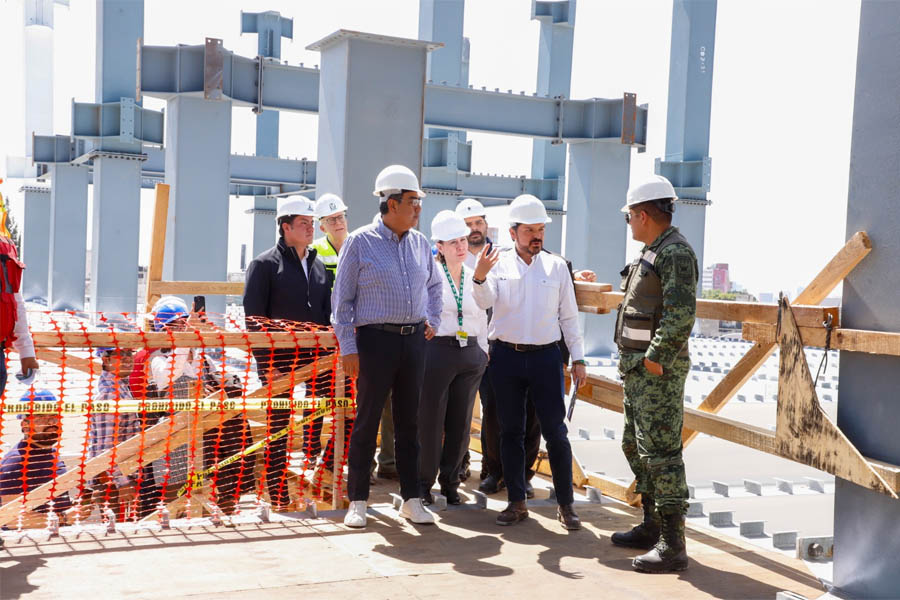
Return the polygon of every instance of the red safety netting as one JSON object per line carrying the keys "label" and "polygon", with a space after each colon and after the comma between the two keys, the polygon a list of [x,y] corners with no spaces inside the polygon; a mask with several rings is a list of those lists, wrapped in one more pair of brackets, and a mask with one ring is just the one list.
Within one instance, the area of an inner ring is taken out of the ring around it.
{"label": "red safety netting", "polygon": [[8,380],[0,405],[0,528],[16,530],[116,522],[204,517],[217,522],[232,516],[268,510],[302,510],[312,505],[341,506],[345,484],[344,469],[355,407],[351,381],[342,376],[332,329],[308,323],[247,319],[240,314],[202,314],[154,325],[151,314],[28,313],[41,370],[33,382],[19,380],[18,355],[7,349]]}

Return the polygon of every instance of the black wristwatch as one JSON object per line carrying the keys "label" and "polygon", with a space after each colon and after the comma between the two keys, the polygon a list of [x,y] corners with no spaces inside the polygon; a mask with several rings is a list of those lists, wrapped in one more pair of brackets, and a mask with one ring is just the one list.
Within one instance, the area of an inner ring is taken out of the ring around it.
{"label": "black wristwatch", "polygon": [[480,285],[484,283],[485,283],[486,279],[478,279],[473,276],[473,278],[472,280],[474,284]]}

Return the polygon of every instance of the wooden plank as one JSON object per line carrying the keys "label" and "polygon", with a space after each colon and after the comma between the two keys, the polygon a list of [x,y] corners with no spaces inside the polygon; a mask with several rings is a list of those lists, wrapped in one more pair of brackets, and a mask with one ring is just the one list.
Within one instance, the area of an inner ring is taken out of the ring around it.
{"label": "wooden plank", "polygon": [[[341,501],[343,494],[342,485],[343,481],[342,474],[345,445],[345,415],[343,410],[338,410],[336,416],[334,425],[333,472],[332,505],[333,510],[341,509]],[[345,395],[345,376],[341,361],[337,359],[335,369],[335,396],[342,399]]]}
{"label": "wooden plank", "polygon": [[148,270],[145,310],[149,311],[160,295],[152,292],[152,284],[162,279],[164,260],[167,220],[170,188],[168,184],[157,183],[155,187],[156,194],[151,239],[150,259]]}
{"label": "wooden plank", "polygon": [[605,311],[616,310],[624,297],[624,293],[611,291],[613,285],[601,283],[575,282],[576,302],[579,306],[585,306],[594,307],[601,311]]}
{"label": "wooden plank", "polygon": [[148,293],[152,292],[153,296],[172,295],[242,295],[244,290],[244,282],[187,281],[162,281],[148,282]]}
{"label": "wooden plank", "polygon": [[872,249],[871,241],[865,232],[857,232],[847,241],[845,245],[800,294],[794,299],[793,304],[820,304],[832,291]]}
{"label": "wooden plank", "polygon": [[629,485],[625,484],[620,481],[610,477],[589,471],[586,474],[588,479],[587,484],[599,490],[601,494],[621,501],[633,506],[639,505],[641,496],[634,493],[634,485]]}
{"label": "wooden plank", "polygon": [[791,310],[784,300],[780,328],[779,391],[776,422],[776,446],[778,454],[897,499],[897,494],[873,468],[843,433],[830,419],[822,409],[817,398],[814,384],[805,357],[803,343]]}
{"label": "wooden plank", "polygon": [[[765,323],[776,324],[778,308],[776,303],[764,303],[734,302],[718,300],[697,300],[697,318],[731,321]],[[839,308],[803,305],[794,307],[795,316],[800,326],[820,327],[830,316],[834,327],[839,326],[840,320]]]}
{"label": "wooden plank", "polygon": [[62,351],[45,348],[35,348],[35,354],[37,359],[59,365],[65,364],[66,368],[72,369],[87,373],[92,373],[99,376],[102,370],[100,361],[90,359],[76,356],[70,353],[63,353]]}
{"label": "wooden plank", "polygon": [[[900,356],[900,333],[847,329],[834,329],[832,333],[830,343],[832,349],[883,355]],[[742,334],[744,339],[764,344],[770,343],[775,339],[776,329],[775,325],[751,323],[744,323]],[[804,346],[825,348],[827,330],[823,328],[799,327],[800,336]]]}
{"label": "wooden plank", "polygon": [[189,332],[162,332],[136,333],[126,332],[112,333],[104,331],[90,332],[37,332],[32,332],[35,348],[67,347],[72,348],[92,348],[110,346],[125,348],[215,347],[252,348],[280,348],[311,347],[332,348],[336,346],[336,337],[332,331],[260,332],[237,332],[215,331]]}

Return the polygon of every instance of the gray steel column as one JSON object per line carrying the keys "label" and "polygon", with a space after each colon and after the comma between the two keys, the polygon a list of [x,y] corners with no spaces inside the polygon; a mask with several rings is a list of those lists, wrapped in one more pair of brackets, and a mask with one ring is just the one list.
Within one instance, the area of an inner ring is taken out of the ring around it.
{"label": "gray steel column", "polygon": [[48,306],[52,310],[83,310],[85,300],[86,254],[88,171],[86,167],[63,164],[49,166],[52,180],[51,192],[50,225]]}
{"label": "gray steel column", "polygon": [[340,195],[348,206],[350,230],[369,223],[378,209],[378,201],[372,194],[375,178],[380,170],[389,164],[403,164],[417,173],[421,173],[423,140],[424,90],[427,51],[438,45],[428,42],[340,30],[306,48],[322,52],[319,94],[317,190],[327,190]]}
{"label": "gray steel column", "polygon": [[29,300],[39,298],[48,300],[49,268],[49,246],[51,191],[50,187],[32,186],[23,186],[20,191],[24,192],[24,217],[22,239],[22,259],[26,266],[21,287],[24,299]]}
{"label": "gray steel column", "polygon": [[[596,272],[598,281],[612,283],[615,287],[621,280],[619,273],[625,264],[625,245],[627,228],[620,210],[625,201],[629,182],[631,147],[627,145],[607,142],[570,143],[569,156],[568,215],[566,229],[565,255],[576,267],[589,268]],[[588,355],[609,354],[616,349],[613,340],[615,315],[586,315],[584,323],[585,350]],[[580,215],[576,220],[572,215]]]}
{"label": "gray steel column", "polygon": [[140,221],[140,199],[141,161],[136,158],[99,157],[94,159],[94,187],[92,221],[92,239],[90,296],[92,308],[95,312],[133,312],[136,308]]}
{"label": "gray steel column", "polygon": [[137,42],[143,36],[144,14],[144,0],[96,0],[96,65],[95,102],[99,104],[119,102],[121,107],[119,139],[101,139],[93,143],[94,186],[92,220],[91,286],[90,291],[92,310],[98,312],[126,312],[136,310],[140,219],[141,159],[142,145],[134,136],[134,107],[140,107],[141,101],[136,99],[136,76]]}
{"label": "gray steel column", "polygon": [[[900,108],[895,100],[900,96],[900,70],[896,67],[900,52],[900,3],[862,0],[861,9],[853,119],[847,218],[847,237],[860,230],[868,231],[874,251],[844,279],[841,326],[854,329],[900,332],[900,305],[896,302],[900,288],[900,271],[897,258],[900,253],[900,205],[897,201],[897,191],[900,187]],[[837,478],[834,511],[834,584],[843,595],[857,598],[897,598],[900,586],[900,502]],[[900,465],[900,448],[897,374],[900,370],[900,358],[842,351],[837,424],[864,456]]]}
{"label": "gray steel column", "polygon": [[[570,93],[572,60],[576,6],[575,0],[554,1],[538,0],[532,2],[531,18],[540,22],[540,32],[536,91],[538,95],[554,97],[568,97]],[[566,143],[535,139],[533,145],[531,176],[537,179],[565,179]],[[547,225],[544,246],[553,251],[562,253],[562,238],[563,218],[561,214]],[[568,220],[582,220],[578,213]],[[587,268],[586,264],[576,264],[576,268]]]}
{"label": "gray steel column", "polygon": [[[164,278],[168,280],[201,281],[226,281],[227,267],[229,178],[232,107],[231,100],[211,100],[183,95],[166,102],[166,133],[165,182],[171,186],[167,227]],[[209,296],[207,300],[207,310],[212,313],[222,313],[225,309],[225,296]]]}

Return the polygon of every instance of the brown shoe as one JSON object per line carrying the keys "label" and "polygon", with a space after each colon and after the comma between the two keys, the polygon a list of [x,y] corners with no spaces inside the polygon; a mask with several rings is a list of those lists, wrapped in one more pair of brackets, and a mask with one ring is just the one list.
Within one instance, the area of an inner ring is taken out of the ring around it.
{"label": "brown shoe", "polygon": [[558,509],[558,519],[565,529],[570,530],[577,530],[581,529],[581,523],[579,518],[574,511],[572,503],[567,505],[560,505]]}
{"label": "brown shoe", "polygon": [[528,513],[526,501],[510,502],[508,505],[498,516],[495,524],[504,526],[508,525],[512,525],[521,521],[528,517]]}

